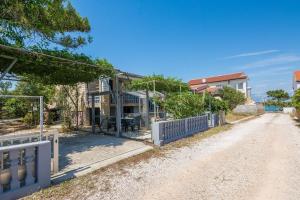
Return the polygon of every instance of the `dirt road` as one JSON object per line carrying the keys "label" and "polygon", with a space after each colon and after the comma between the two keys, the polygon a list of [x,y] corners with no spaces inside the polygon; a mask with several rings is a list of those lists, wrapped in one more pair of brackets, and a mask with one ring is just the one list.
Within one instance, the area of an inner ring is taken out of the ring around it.
{"label": "dirt road", "polygon": [[[108,171],[102,174],[92,174],[87,177],[87,183],[81,183],[91,185],[86,189],[82,189],[80,185],[76,185],[65,199],[105,199],[130,200],[134,199],[139,200],[143,199],[148,200],[177,200],[188,199],[231,200],[244,199],[253,200],[300,199],[300,129],[288,115],[280,114],[266,114],[256,119],[236,125],[230,130],[203,140],[194,145],[174,150],[164,157],[155,158],[130,166],[118,171]],[[58,199],[55,194],[51,193],[51,198]]]}
{"label": "dirt road", "polygon": [[[231,130],[203,141],[193,147],[183,149],[179,152],[176,151],[164,160],[153,160],[147,164],[143,164],[135,169],[128,169],[130,173],[113,181],[114,191],[110,192],[110,198],[117,199],[210,199],[226,199],[230,200],[239,199],[300,199],[300,130],[291,119],[288,115],[276,114],[266,114],[259,118],[237,125]],[[102,196],[96,193],[89,198],[95,199]]]}

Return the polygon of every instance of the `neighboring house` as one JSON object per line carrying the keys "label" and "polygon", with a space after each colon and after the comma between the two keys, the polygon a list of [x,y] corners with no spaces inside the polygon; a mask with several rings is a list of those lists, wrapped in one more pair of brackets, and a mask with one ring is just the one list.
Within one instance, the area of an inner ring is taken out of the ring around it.
{"label": "neighboring house", "polygon": [[[85,123],[87,125],[91,125],[92,109],[92,95],[96,96],[95,97],[95,118],[96,124],[103,119],[105,119],[116,116],[116,79],[106,78],[108,79],[100,79],[90,83],[87,85],[85,91],[87,99],[85,113],[86,118]],[[121,116],[125,117],[129,115],[134,116],[140,115],[142,118],[146,116],[146,104],[148,103],[149,108],[150,116],[154,114],[154,105],[150,98],[154,96],[153,92],[148,91],[149,97],[149,102],[146,101],[146,91],[131,91],[126,89],[126,85],[132,80],[142,78],[142,76],[134,74],[128,73],[121,73],[118,77],[120,98],[122,110],[121,111]],[[157,96],[162,94],[156,93]]]}
{"label": "neighboring house", "polygon": [[296,71],[295,71],[293,75],[293,90],[295,91],[300,88],[300,70]]}
{"label": "neighboring house", "polygon": [[207,91],[211,93],[217,92],[220,89],[225,86],[231,87],[236,89],[238,91],[242,92],[247,98],[251,98],[251,89],[248,84],[248,77],[245,73],[241,72],[238,73],[237,73],[222,75],[209,77],[196,79],[191,80],[188,82],[191,89],[196,92],[202,92]]}

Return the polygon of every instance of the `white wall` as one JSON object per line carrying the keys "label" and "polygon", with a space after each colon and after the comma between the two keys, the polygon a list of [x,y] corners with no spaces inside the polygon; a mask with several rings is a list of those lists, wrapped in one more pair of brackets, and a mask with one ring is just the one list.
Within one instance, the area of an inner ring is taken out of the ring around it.
{"label": "white wall", "polygon": [[[233,88],[243,93],[247,97],[248,93],[247,95],[247,88],[248,86],[247,79],[238,79],[236,80],[224,81],[220,82],[210,83],[207,85],[212,86],[228,86]],[[242,89],[238,89],[238,85],[239,83],[243,84],[243,85]]]}

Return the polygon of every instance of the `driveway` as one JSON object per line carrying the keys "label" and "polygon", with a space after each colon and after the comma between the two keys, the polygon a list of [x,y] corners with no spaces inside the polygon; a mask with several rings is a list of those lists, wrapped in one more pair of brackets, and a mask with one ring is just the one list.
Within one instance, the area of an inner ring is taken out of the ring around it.
{"label": "driveway", "polygon": [[[295,123],[288,115],[280,114],[266,114],[258,118],[236,125],[230,130],[200,141],[194,145],[174,150],[164,157],[153,158],[138,164],[127,166],[118,173],[109,170],[101,173],[88,175],[85,180],[89,187],[73,186],[68,194],[60,199],[108,199],[125,200],[136,199],[157,200],[164,199],[180,200],[184,199],[235,200],[245,199],[249,200],[284,199],[300,199],[300,130]],[[53,192],[50,199],[57,199]]]}
{"label": "driveway", "polygon": [[110,136],[87,134],[62,134],[59,138],[59,144],[60,148],[59,153],[59,166],[60,172],[52,176],[52,182],[57,183],[70,178],[81,176],[98,169],[114,163],[124,159],[144,152],[152,149],[152,147],[141,142]]}

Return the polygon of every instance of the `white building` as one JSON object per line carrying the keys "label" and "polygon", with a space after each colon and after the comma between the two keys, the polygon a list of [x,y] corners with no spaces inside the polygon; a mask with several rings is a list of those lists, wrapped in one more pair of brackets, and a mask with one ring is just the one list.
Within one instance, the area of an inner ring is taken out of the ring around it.
{"label": "white building", "polygon": [[295,71],[293,77],[293,88],[294,92],[298,89],[300,88],[300,69],[299,71]]}
{"label": "white building", "polygon": [[189,81],[189,85],[192,90],[196,90],[198,92],[204,91],[213,92],[225,86],[231,87],[236,89],[238,91],[242,92],[247,98],[251,98],[251,87],[249,87],[248,82],[248,77],[245,73],[241,72],[240,72],[238,73],[237,73],[222,75],[210,77],[195,79]]}

